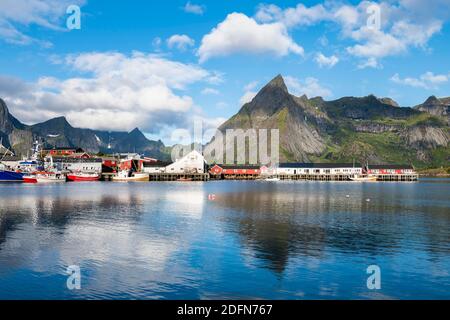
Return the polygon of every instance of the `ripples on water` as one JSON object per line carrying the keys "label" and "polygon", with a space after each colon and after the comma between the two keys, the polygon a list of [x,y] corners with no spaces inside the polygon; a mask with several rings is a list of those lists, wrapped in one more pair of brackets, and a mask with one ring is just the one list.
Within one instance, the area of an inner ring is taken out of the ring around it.
{"label": "ripples on water", "polygon": [[[360,298],[450,298],[450,179],[431,179],[413,183],[287,182],[257,182],[225,181],[202,183],[69,183],[61,185],[40,185],[0,184],[0,298],[117,299],[144,298],[150,299],[245,298],[299,299]],[[382,275],[382,289],[375,291],[366,288],[366,267],[372,264],[380,265]],[[70,265],[80,265],[82,274],[81,290],[68,291],[66,268]],[[215,200],[207,200],[210,194],[215,194]]]}

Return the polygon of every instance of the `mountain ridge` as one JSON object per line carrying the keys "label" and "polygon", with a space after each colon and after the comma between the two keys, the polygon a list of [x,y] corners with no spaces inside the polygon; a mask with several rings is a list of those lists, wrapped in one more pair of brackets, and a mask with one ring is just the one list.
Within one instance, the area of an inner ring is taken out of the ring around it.
{"label": "mountain ridge", "polygon": [[37,140],[43,143],[47,148],[56,147],[82,147],[86,152],[98,153],[135,152],[161,159],[167,159],[168,155],[162,142],[147,139],[141,131],[136,128],[129,132],[121,131],[105,131],[73,127],[64,116],[56,117],[37,124],[29,125],[23,124],[9,113],[6,103],[0,97],[0,136],[5,146],[14,150],[14,152],[20,155],[26,155],[32,147],[33,141]]}
{"label": "mountain ridge", "polygon": [[[320,97],[309,98],[305,95],[300,97],[290,94],[282,76],[278,74],[262,88],[251,101],[243,105],[236,114],[222,124],[218,129],[224,134],[227,129],[278,129],[280,133],[280,162],[316,162],[369,161],[375,163],[410,163],[420,167],[430,167],[447,166],[450,160],[450,133],[449,128],[450,98],[429,97],[423,103],[413,107],[401,107],[390,97],[377,98],[374,94],[363,97],[354,97],[350,96],[328,101]],[[168,159],[170,147],[166,147],[161,140],[155,141],[147,139],[137,127],[129,132],[96,130],[73,127],[65,117],[58,117],[32,125],[25,125],[9,113],[6,103],[0,98],[0,136],[7,147],[11,147],[17,154],[26,154],[37,137],[50,146],[77,146],[94,153],[136,152],[161,159]],[[205,146],[205,154],[217,146],[218,140],[213,139]],[[248,153],[248,150],[235,150],[235,154],[239,152]]]}
{"label": "mountain ridge", "polygon": [[[309,98],[305,96],[298,97],[289,93],[281,75],[277,76],[261,89],[251,101],[243,105],[239,111],[217,129],[223,134],[229,129],[278,129],[280,134],[280,162],[336,162],[357,160],[381,163],[411,163],[417,166],[438,166],[447,165],[450,160],[450,150],[449,145],[450,137],[448,123],[441,109],[450,99],[433,99],[433,108],[427,107],[431,103],[410,107],[399,107],[398,103],[388,97],[378,98],[373,95],[362,97],[343,97],[335,100],[327,101],[320,97]],[[207,146],[207,152],[219,148],[218,143],[222,143],[214,137]],[[234,154],[241,152],[249,153],[247,149],[235,149]]]}

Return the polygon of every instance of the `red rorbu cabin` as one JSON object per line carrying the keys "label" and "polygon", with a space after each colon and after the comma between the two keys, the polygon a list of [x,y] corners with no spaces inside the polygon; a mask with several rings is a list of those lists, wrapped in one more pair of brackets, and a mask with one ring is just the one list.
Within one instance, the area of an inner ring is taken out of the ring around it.
{"label": "red rorbu cabin", "polygon": [[253,179],[260,175],[261,171],[260,166],[256,165],[246,165],[242,164],[242,165],[238,164],[232,165],[216,164],[209,169],[210,175],[219,176],[223,179]]}
{"label": "red rorbu cabin", "polygon": [[69,156],[78,153],[82,153],[84,152],[83,149],[74,147],[56,147],[52,149],[44,149],[43,152],[44,154],[48,154],[54,156]]}
{"label": "red rorbu cabin", "polygon": [[392,164],[394,165],[369,165],[368,172],[368,174],[383,175],[398,175],[413,174],[414,170],[412,166],[410,165],[398,165]]}

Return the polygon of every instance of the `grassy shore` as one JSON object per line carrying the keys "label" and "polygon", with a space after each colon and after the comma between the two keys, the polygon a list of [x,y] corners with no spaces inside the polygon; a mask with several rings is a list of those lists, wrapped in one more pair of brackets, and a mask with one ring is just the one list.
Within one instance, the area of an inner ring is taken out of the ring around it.
{"label": "grassy shore", "polygon": [[420,176],[437,177],[450,177],[450,167],[442,167],[440,168],[433,168],[421,169],[417,169],[417,171]]}

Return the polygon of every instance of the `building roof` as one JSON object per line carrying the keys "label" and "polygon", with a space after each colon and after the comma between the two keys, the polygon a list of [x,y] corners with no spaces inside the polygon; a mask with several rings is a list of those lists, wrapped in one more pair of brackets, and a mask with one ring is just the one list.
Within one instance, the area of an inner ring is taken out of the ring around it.
{"label": "building roof", "polygon": [[278,167],[281,168],[333,168],[361,168],[361,164],[357,163],[353,164],[354,163],[280,163]]}
{"label": "building roof", "polygon": [[98,158],[100,158],[104,161],[118,161],[120,160],[115,157],[111,156],[101,156]]}
{"label": "building roof", "polygon": [[217,164],[210,166],[213,167],[216,165],[222,168],[223,169],[251,169],[260,169],[260,166],[258,165],[239,164],[238,164]]}
{"label": "building roof", "polygon": [[155,162],[143,162],[143,166],[146,167],[165,167],[173,163],[171,162],[159,161],[159,160]]}
{"label": "building roof", "polygon": [[84,152],[82,148],[76,147],[54,147],[50,148],[45,148],[42,150],[47,151],[55,150],[57,151],[72,150],[76,150],[78,152]]}
{"label": "building roof", "polygon": [[54,157],[53,155],[53,160],[54,162],[71,163],[91,163],[95,162],[95,163],[99,162],[101,163],[103,162],[101,158],[80,158],[62,157]]}
{"label": "building roof", "polygon": [[69,156],[72,157],[80,157],[86,155],[89,157],[91,156],[87,153],[85,152],[76,152],[74,153],[73,153]]}
{"label": "building roof", "polygon": [[410,165],[404,164],[388,164],[374,165],[370,165],[369,163],[369,169],[398,169],[396,170],[405,169],[412,169],[414,168]]}

